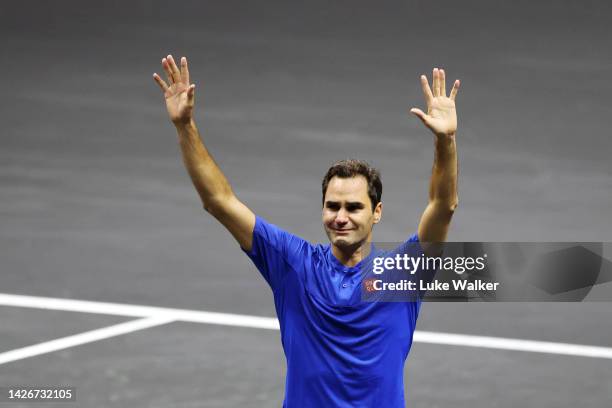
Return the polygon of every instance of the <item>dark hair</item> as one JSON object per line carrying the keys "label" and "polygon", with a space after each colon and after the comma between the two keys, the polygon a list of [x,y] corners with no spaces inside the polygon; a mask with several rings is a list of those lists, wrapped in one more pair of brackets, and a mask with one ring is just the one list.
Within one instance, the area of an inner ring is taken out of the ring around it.
{"label": "dark hair", "polygon": [[333,177],[346,178],[352,178],[360,175],[366,178],[368,186],[368,193],[372,206],[372,211],[381,200],[382,192],[382,183],[380,173],[377,169],[372,167],[366,162],[362,160],[352,159],[336,161],[328,170],[322,182],[322,192],[323,196],[322,200],[324,205],[325,195],[330,181]]}

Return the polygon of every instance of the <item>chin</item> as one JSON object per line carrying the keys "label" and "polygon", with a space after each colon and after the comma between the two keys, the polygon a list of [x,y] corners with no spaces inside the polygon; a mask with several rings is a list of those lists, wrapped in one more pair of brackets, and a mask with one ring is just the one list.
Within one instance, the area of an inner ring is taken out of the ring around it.
{"label": "chin", "polygon": [[335,246],[341,248],[351,248],[351,249],[361,245],[362,241],[361,241],[354,239],[350,239],[347,237],[337,237],[332,241]]}
{"label": "chin", "polygon": [[353,245],[353,243],[344,238],[335,238],[337,239],[333,240],[333,244],[338,247],[348,247],[352,245]]}

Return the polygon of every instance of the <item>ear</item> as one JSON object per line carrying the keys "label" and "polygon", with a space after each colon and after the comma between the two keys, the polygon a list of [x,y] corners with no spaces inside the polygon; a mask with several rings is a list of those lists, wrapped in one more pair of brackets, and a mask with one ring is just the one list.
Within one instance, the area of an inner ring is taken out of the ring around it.
{"label": "ear", "polygon": [[373,213],[374,219],[374,224],[376,224],[381,221],[382,215],[382,209],[383,207],[382,202],[379,202],[376,206]]}

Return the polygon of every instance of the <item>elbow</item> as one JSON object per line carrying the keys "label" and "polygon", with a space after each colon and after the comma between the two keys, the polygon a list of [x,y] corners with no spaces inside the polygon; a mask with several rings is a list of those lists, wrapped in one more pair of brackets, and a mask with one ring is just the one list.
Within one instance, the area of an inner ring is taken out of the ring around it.
{"label": "elbow", "polygon": [[210,203],[205,201],[203,203],[203,207],[205,211],[212,215],[213,215],[213,209]]}
{"label": "elbow", "polygon": [[223,213],[225,208],[227,208],[231,201],[234,195],[224,195],[220,196],[209,197],[203,200],[203,206],[204,210],[216,218]]}
{"label": "elbow", "polygon": [[459,201],[457,197],[451,204],[450,207],[450,212],[453,213],[454,213],[458,206]]}
{"label": "elbow", "polygon": [[448,200],[447,201],[445,205],[450,213],[453,214],[456,210],[458,206],[459,202],[459,198],[457,194],[455,194],[454,197]]}
{"label": "elbow", "polygon": [[453,200],[434,200],[429,204],[436,209],[439,214],[445,214],[451,217],[457,209],[458,205],[458,197]]}

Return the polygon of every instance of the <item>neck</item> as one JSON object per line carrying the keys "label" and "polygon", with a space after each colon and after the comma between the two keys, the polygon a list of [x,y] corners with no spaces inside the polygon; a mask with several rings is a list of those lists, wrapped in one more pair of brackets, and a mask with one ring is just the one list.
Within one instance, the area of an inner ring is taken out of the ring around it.
{"label": "neck", "polygon": [[357,265],[360,261],[366,258],[369,254],[371,249],[370,246],[370,240],[358,244],[354,246],[344,247],[339,247],[334,244],[331,245],[332,254],[344,265],[350,267]]}

